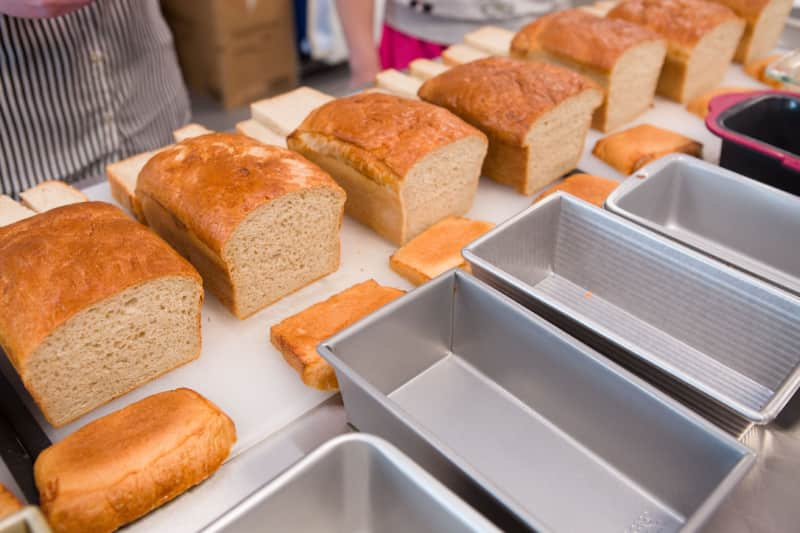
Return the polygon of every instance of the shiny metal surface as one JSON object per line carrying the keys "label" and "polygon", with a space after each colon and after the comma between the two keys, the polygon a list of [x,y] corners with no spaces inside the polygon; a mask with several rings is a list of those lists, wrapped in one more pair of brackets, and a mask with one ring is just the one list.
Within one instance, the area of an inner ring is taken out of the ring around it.
{"label": "shiny metal surface", "polygon": [[761,425],[772,420],[800,386],[800,299],[571,196],[558,194],[536,204],[465,248],[464,254],[476,275],[618,361],[643,362],[680,388],[668,387],[671,393],[715,418],[726,422],[724,410]]}
{"label": "shiny metal surface", "polygon": [[210,533],[226,533],[262,531],[301,531],[305,533],[359,532],[402,533],[408,532],[499,533],[498,529],[390,444],[378,438],[363,434],[351,434],[333,439],[308,455],[285,472],[250,496],[203,531]]}
{"label": "shiny metal surface", "polygon": [[51,530],[45,519],[37,507],[31,506],[27,506],[19,511],[3,519],[0,519],[0,533],[51,533]]}
{"label": "shiny metal surface", "polygon": [[698,159],[682,155],[670,155],[646,166],[621,184],[606,200],[607,209],[649,229],[688,245],[695,249],[798,295],[800,288],[800,198]]}
{"label": "shiny metal surface", "polygon": [[503,295],[465,273],[453,271],[403,297],[321,345],[320,353],[335,367],[350,422],[360,430],[372,432],[391,441],[480,510],[495,518],[494,499],[520,521],[498,523],[505,531],[527,527],[543,531],[692,531],[699,527],[750,467],[753,457],[745,447],[713,425]]}

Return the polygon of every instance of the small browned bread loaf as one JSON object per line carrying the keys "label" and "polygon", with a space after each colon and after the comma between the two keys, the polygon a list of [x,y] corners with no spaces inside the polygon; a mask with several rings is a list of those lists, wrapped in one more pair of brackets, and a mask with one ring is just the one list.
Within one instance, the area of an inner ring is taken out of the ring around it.
{"label": "small browned bread loaf", "polygon": [[206,287],[239,318],[245,318],[292,292],[338,269],[340,250],[339,233],[346,194],[327,173],[294,152],[265,144],[240,134],[215,133],[191,138],[165,149],[149,160],[139,174],[136,196],[148,225],[194,264],[203,277]]}
{"label": "small browned bread loaf", "polygon": [[592,79],[606,90],[604,103],[594,114],[593,127],[606,132],[628,122],[648,109],[653,101],[657,83],[666,53],[666,41],[656,33],[644,27],[623,20],[598,17],[579,9],[568,9],[543,16],[520,30],[512,40],[511,51],[513,57],[531,60],[539,60],[560,65],[571,69]]}
{"label": "small browned bread loaf", "polygon": [[22,504],[4,485],[0,484],[0,520],[16,512],[22,508]]}
{"label": "small browned bread loaf", "polygon": [[163,241],[112,205],[99,202],[84,202],[54,209],[0,229],[0,344],[49,423],[59,427],[178,366],[198,358],[201,348],[200,323],[203,294],[201,280],[194,268]]}
{"label": "small browned bread loaf", "polygon": [[599,207],[603,207],[604,203],[607,198],[618,186],[620,182],[613,180],[597,176],[586,174],[575,174],[568,177],[562,182],[548,189],[540,194],[534,201],[535,203],[557,192],[562,191],[573,195]]}
{"label": "small browned bread loaf", "polygon": [[642,124],[632,128],[610,135],[597,141],[593,154],[625,175],[629,175],[651,162],[670,153],[683,153],[697,157],[702,157],[702,144],[678,133],[648,124]]}
{"label": "small browned bread loaf", "polygon": [[603,92],[596,83],[568,69],[547,63],[522,61],[517,59],[494,57],[457,66],[425,82],[418,93],[422,99],[448,109],[489,136],[489,151],[483,166],[483,174],[499,182],[510,185],[523,194],[530,194],[574,168],[581,154],[594,111],[602,104]]}
{"label": "small browned bread loaf", "polygon": [[330,173],[347,192],[347,213],[395,244],[403,244],[444,217],[466,213],[470,208],[477,188],[481,167],[487,148],[487,139],[483,134],[446,110],[421,102],[386,94],[372,92],[334,100],[314,110],[288,138],[289,147],[315,162]]}
{"label": "small browned bread loaf", "polygon": [[324,340],[404,294],[402,290],[382,286],[373,280],[368,280],[347,289],[294,315],[271,327],[270,332],[271,342],[282,354],[284,358],[299,374],[303,382],[310,387],[322,390],[338,390],[338,384],[334,370],[316,351],[317,345]]}
{"label": "small browned bread loaf", "polygon": [[464,268],[468,265],[461,254],[461,250],[467,245],[490,230],[494,225],[487,222],[457,217],[450,217],[434,225],[397,250],[390,258],[390,267],[396,272],[415,285],[420,285],[453,268]]}
{"label": "small browned bread loaf", "polygon": [[709,109],[708,109],[710,101],[717,96],[724,94],[738,93],[745,92],[750,92],[754,90],[752,87],[721,87],[710,91],[690,101],[686,107],[688,111],[704,119],[708,115]]}
{"label": "small browned bread loaf", "polygon": [[153,395],[94,421],[43,451],[35,462],[34,473],[42,510],[55,533],[111,532],[162,505],[211,476],[227,457],[236,439],[235,425],[218,407],[194,391],[187,389],[178,389]]}
{"label": "small browned bread loaf", "polygon": [[622,0],[607,14],[609,18],[626,20],[646,27],[667,39],[668,49],[665,63],[660,76],[657,92],[661,95],[679,102],[686,102],[716,87],[721,82],[734,55],[745,26],[744,22],[728,7],[703,0]]}
{"label": "small browned bread loaf", "polygon": [[736,52],[735,58],[739,63],[747,64],[768,54],[777,44],[792,7],[792,0],[710,0],[729,7],[740,17],[746,21],[746,27]]}

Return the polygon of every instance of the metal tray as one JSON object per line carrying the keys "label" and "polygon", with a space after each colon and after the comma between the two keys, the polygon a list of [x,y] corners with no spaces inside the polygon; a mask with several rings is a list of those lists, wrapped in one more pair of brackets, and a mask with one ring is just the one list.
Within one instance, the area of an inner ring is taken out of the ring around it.
{"label": "metal tray", "polygon": [[691,402],[711,412],[722,407],[747,420],[763,424],[772,420],[800,386],[800,299],[792,295],[575,198],[559,193],[522,212],[465,248],[464,254],[476,276],[489,282],[610,356],[654,369],[675,384],[683,384],[680,395],[695,395]]}
{"label": "metal tray", "polygon": [[335,367],[348,417],[353,426],[386,437],[480,510],[485,508],[468,484],[478,486],[520,521],[516,526],[501,525],[505,531],[526,527],[542,531],[690,531],[696,529],[742,477],[753,461],[753,453],[721,430],[495,290],[463,272],[452,271],[406,295],[320,345],[319,352]]}
{"label": "metal tray", "polygon": [[295,531],[307,533],[360,532],[403,533],[407,532],[500,533],[497,528],[387,442],[372,436],[353,434],[335,438],[308,455],[274,480],[257,491],[203,531],[218,533],[265,531]]}
{"label": "metal tray", "polygon": [[632,221],[690,246],[795,294],[800,294],[800,198],[769,187],[707,162],[681,155],[671,155],[650,164],[622,183],[606,200],[606,208]]}
{"label": "metal tray", "polygon": [[43,516],[37,507],[31,506],[27,506],[19,511],[3,519],[0,519],[0,533],[51,533],[51,530]]}

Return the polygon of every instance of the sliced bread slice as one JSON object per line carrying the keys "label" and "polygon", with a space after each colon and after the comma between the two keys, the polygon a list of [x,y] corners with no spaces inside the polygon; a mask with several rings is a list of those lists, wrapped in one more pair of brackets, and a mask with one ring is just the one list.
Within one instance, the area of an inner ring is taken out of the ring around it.
{"label": "sliced bread slice", "polygon": [[712,99],[719,95],[736,93],[751,92],[755,90],[753,87],[721,87],[703,94],[692,100],[688,103],[686,107],[688,111],[704,119],[705,119],[709,112],[709,104]]}
{"label": "sliced bread slice", "polygon": [[308,87],[301,87],[274,97],[257,101],[251,104],[251,112],[253,119],[270,129],[278,135],[285,137],[295,130],[311,111],[332,100],[332,96]]}
{"label": "sliced bread slice", "polygon": [[422,80],[426,80],[440,74],[450,68],[445,64],[427,59],[416,59],[409,64],[409,73],[410,75]]}
{"label": "sliced bread slice", "polygon": [[176,142],[180,142],[188,138],[204,135],[213,132],[204,126],[196,123],[190,123],[178,129],[173,131],[173,137]]}
{"label": "sliced bread slice", "polygon": [[375,80],[377,87],[388,91],[399,96],[410,99],[418,100],[417,92],[422,83],[420,79],[404,74],[394,69],[389,69],[381,72],[377,75]]}
{"label": "sliced bread slice", "polygon": [[459,65],[486,58],[490,56],[490,54],[465,44],[459,44],[454,44],[443,51],[441,56],[445,65],[452,66]]}
{"label": "sliced bread slice", "polygon": [[236,123],[236,131],[242,134],[266,144],[277,146],[285,148],[286,146],[286,138],[275,133],[270,129],[253,119],[249,119]]}
{"label": "sliced bread slice", "polygon": [[508,56],[510,53],[511,43],[514,37],[514,32],[503,28],[492,26],[486,26],[464,34],[464,42],[468,45],[474,48],[495,56]]}
{"label": "sliced bread slice", "polygon": [[139,173],[148,161],[161,150],[156,150],[142,153],[111,164],[106,167],[106,171],[112,196],[121,206],[135,217],[140,222],[145,223],[139,203],[135,196],[135,191]]}
{"label": "sliced bread slice", "polygon": [[0,227],[5,226],[35,215],[36,212],[26,207],[5,195],[0,195]]}
{"label": "sliced bread slice", "polygon": [[62,181],[52,180],[42,182],[20,194],[21,201],[24,206],[38,213],[44,212],[57,207],[88,201],[88,197],[84,193]]}

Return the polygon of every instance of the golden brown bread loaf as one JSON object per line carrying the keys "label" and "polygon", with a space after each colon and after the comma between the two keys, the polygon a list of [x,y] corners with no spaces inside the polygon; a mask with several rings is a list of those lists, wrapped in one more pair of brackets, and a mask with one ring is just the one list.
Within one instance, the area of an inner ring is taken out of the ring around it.
{"label": "golden brown bread loaf", "polygon": [[686,102],[719,85],[733,57],[744,29],[744,22],[728,7],[703,0],[622,0],[607,14],[609,18],[626,20],[646,27],[667,39],[668,47],[666,59],[660,76],[657,90],[660,95],[681,102]]}
{"label": "golden brown bread loaf", "polygon": [[618,186],[620,182],[610,179],[592,175],[579,173],[569,176],[562,182],[548,189],[540,194],[534,201],[535,203],[547,197],[560,191],[570,194],[599,207],[603,207],[606,199]]}
{"label": "golden brown bread loaf", "polygon": [[0,344],[47,420],[54,426],[62,426],[101,405],[176,367],[197,358],[200,353],[200,311],[203,295],[200,277],[194,268],[159,238],[112,205],[99,202],[85,202],[54,209],[0,229]]}
{"label": "golden brown bread loaf", "polygon": [[203,277],[206,287],[239,318],[245,318],[292,292],[338,269],[339,261],[339,232],[345,199],[345,192],[321,169],[295,153],[278,147],[266,145],[243,135],[216,133],[188,139],[161,151],[148,162],[139,174],[136,195],[148,225],[194,264]]}
{"label": "golden brown bread loaf", "polygon": [[450,217],[434,225],[397,250],[390,258],[390,267],[396,272],[415,285],[420,285],[453,268],[467,268],[468,266],[461,253],[464,247],[493,228],[493,224],[487,222],[457,217]]}
{"label": "golden brown bread loaf", "polygon": [[22,504],[4,485],[0,484],[0,520],[22,509]]}
{"label": "golden brown bread loaf", "polygon": [[656,33],[641,26],[623,20],[598,17],[579,9],[568,9],[543,16],[521,29],[514,37],[511,44],[511,55],[521,59],[538,60],[556,64],[569,68],[592,79],[606,90],[604,103],[594,114],[593,127],[602,131],[608,131],[628,122],[648,109],[653,101],[657,83],[666,53],[666,41]]}
{"label": "golden brown bread loaf", "polygon": [[595,82],[565,68],[540,62],[527,62],[516,59],[495,57],[476,61],[455,67],[425,82],[418,92],[421,98],[451,111],[484,132],[489,137],[489,150],[483,166],[483,174],[499,182],[513,186],[521,194],[530,194],[574,168],[580,156],[594,110],[602,104],[603,94]]}
{"label": "golden brown bread loaf", "polygon": [[481,166],[487,149],[487,140],[483,134],[446,110],[426,103],[380,93],[372,92],[335,100],[314,110],[288,138],[288,145],[329,172],[347,192],[347,213],[395,244],[402,244],[443,218],[464,213],[470,209],[479,179]]}
{"label": "golden brown bread loaf", "polygon": [[683,153],[697,157],[702,157],[702,144],[678,133],[648,124],[642,124],[632,128],[612,134],[597,141],[593,151],[594,155],[607,163],[625,175],[630,175],[647,164],[670,153]]}
{"label": "golden brown bread loaf", "polygon": [[380,285],[371,279],[347,289],[294,315],[271,327],[270,332],[271,343],[282,353],[284,358],[299,374],[306,385],[321,390],[338,390],[338,385],[334,369],[315,351],[319,343],[358,321],[405,293],[401,290]]}
{"label": "golden brown bread loaf", "polygon": [[792,0],[710,0],[729,7],[740,17],[746,21],[746,27],[736,52],[735,59],[739,62],[745,64],[763,57],[769,53],[777,44],[789,14],[792,8]]}
{"label": "golden brown bread loaf", "polygon": [[35,462],[34,473],[42,510],[55,533],[89,532],[100,533],[111,532],[159,507],[211,476],[226,459],[236,439],[235,425],[218,407],[194,391],[187,389],[179,389],[150,396],[90,423],[43,451]]}

